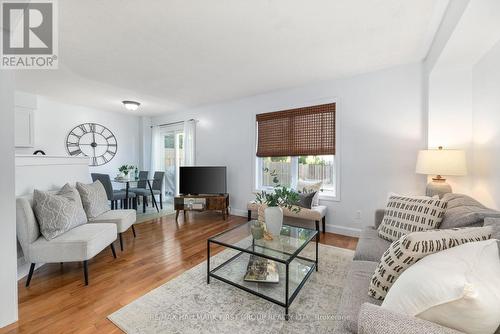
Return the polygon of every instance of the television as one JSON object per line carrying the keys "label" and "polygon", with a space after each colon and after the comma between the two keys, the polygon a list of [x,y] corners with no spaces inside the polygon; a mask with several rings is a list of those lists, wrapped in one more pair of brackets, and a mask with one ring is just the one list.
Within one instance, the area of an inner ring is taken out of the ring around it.
{"label": "television", "polygon": [[179,191],[181,195],[210,194],[224,194],[227,192],[226,183],[226,166],[196,166],[194,167],[180,167],[179,183]]}

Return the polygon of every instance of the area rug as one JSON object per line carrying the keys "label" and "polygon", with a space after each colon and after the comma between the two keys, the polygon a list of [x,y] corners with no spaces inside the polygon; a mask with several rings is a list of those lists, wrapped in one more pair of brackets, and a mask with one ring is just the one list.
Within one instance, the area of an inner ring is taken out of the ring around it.
{"label": "area rug", "polygon": [[[319,244],[319,271],[312,274],[290,307],[290,318],[287,322],[284,318],[284,308],[213,278],[210,284],[206,284],[206,262],[202,263],[150,292],[108,316],[113,323],[126,333],[226,333],[328,333],[333,331],[337,318],[337,310],[349,267],[354,253],[349,250]],[[232,250],[227,250],[213,257],[211,263],[220,263],[234,254]],[[314,245],[309,245],[302,253],[313,258],[314,254]]]}

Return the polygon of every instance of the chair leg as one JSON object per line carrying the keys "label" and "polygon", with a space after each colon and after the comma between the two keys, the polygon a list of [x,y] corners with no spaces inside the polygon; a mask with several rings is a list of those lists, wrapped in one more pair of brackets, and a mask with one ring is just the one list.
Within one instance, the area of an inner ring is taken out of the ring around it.
{"label": "chair leg", "polygon": [[88,262],[86,259],[84,262],[83,260],[83,264],[84,276],[85,284],[87,287],[88,283]]}
{"label": "chair leg", "polygon": [[147,212],[146,211],[146,203],[147,205],[146,197],[143,197],[143,213]]}
{"label": "chair leg", "polygon": [[326,231],[326,217],[325,215],[322,219],[322,225],[323,233],[327,232]]}
{"label": "chair leg", "polygon": [[136,238],[136,232],[134,226],[135,225],[130,226],[132,227],[132,230],[134,238]]}
{"label": "chair leg", "polygon": [[250,210],[248,210],[247,217],[248,221],[250,221],[252,217],[252,211]]}
{"label": "chair leg", "polygon": [[123,246],[123,242],[122,233],[119,233],[120,248],[122,252],[124,250]]}
{"label": "chair leg", "polygon": [[116,253],[114,246],[113,242],[112,244],[111,242],[110,246],[112,253],[112,254],[115,259],[117,258]]}
{"label": "chair leg", "polygon": [[160,200],[160,209],[163,210],[163,196],[161,192],[159,196]]}
{"label": "chair leg", "polygon": [[111,204],[111,210],[114,210],[114,202],[112,199]]}
{"label": "chair leg", "polygon": [[35,267],[35,263],[31,263],[28,276],[27,278],[26,285],[24,286],[29,287],[31,279],[32,279],[33,274]]}

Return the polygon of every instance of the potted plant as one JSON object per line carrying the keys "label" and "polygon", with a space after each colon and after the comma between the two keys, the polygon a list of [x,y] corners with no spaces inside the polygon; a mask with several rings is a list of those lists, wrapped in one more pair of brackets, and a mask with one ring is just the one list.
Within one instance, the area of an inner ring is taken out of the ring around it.
{"label": "potted plant", "polygon": [[122,176],[124,178],[129,178],[129,174],[132,169],[133,171],[135,167],[132,165],[123,165],[119,167],[120,176]]}
{"label": "potted plant", "polygon": [[271,192],[262,191],[256,194],[256,203],[266,206],[264,211],[266,230],[273,235],[279,235],[282,227],[283,219],[283,208],[289,209],[291,211],[296,213],[300,211],[300,207],[296,205],[299,200],[299,194],[290,188],[281,185],[279,179],[275,170],[271,171],[267,168],[264,168],[264,172],[270,174],[273,179],[274,190]]}

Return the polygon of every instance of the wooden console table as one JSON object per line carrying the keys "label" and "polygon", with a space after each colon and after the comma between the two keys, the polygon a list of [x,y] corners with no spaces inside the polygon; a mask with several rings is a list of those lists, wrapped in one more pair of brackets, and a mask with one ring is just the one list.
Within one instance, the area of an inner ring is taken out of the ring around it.
{"label": "wooden console table", "polygon": [[[174,208],[176,211],[176,222],[180,211],[182,210],[185,216],[186,211],[194,211],[221,210],[224,220],[227,219],[229,212],[229,194],[223,194],[219,195],[180,195],[174,198]],[[197,207],[196,204],[202,204],[203,200],[204,202],[203,207]]]}

